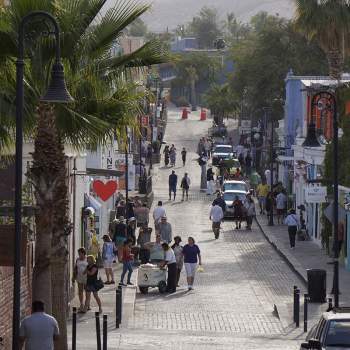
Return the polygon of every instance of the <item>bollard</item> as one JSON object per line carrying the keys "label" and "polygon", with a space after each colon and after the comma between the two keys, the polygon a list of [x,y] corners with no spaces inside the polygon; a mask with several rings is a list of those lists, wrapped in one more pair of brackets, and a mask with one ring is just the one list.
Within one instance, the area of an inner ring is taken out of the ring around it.
{"label": "bollard", "polygon": [[300,289],[297,289],[296,292],[296,317],[295,321],[296,325],[296,328],[299,328],[300,318]]}
{"label": "bollard", "polygon": [[296,312],[297,314],[296,307],[296,292],[298,288],[299,287],[295,286],[293,288],[293,321],[295,324],[296,320]]}
{"label": "bollard", "polygon": [[75,307],[73,307],[72,322],[72,350],[76,350],[76,330],[77,312],[77,308]]}
{"label": "bollard", "polygon": [[308,326],[308,304],[309,298],[308,294],[304,294],[304,332],[307,332]]}
{"label": "bollard", "polygon": [[96,329],[97,348],[97,350],[101,350],[101,336],[100,321],[100,317],[99,312],[95,312]]}
{"label": "bollard", "polygon": [[332,298],[328,298],[328,309],[326,311],[328,312],[332,310],[333,308],[333,302]]}
{"label": "bollard", "polygon": [[122,288],[123,287],[119,286],[118,287],[120,294],[120,296],[118,300],[119,301],[118,306],[118,314],[119,322],[121,325],[122,321],[122,299],[123,293]]}
{"label": "bollard", "polygon": [[120,297],[120,293],[121,293],[119,289],[116,289],[116,299],[115,303],[116,307],[115,311],[116,317],[116,328],[119,328],[120,323],[119,312],[119,306],[120,302],[119,301]]}
{"label": "bollard", "polygon": [[107,350],[107,315],[103,315],[103,350]]}

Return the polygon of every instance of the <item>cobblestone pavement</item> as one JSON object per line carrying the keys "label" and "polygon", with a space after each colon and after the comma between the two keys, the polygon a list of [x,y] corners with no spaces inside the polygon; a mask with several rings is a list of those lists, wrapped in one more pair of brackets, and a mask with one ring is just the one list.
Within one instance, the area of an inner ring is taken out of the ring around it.
{"label": "cobblestone pavement", "polygon": [[164,200],[169,222],[172,223],[174,235],[181,235],[184,242],[189,235],[195,238],[202,251],[204,273],[197,273],[194,291],[188,292],[185,285],[185,274],[183,270],[179,290],[173,295],[160,295],[157,290],[150,290],[148,295],[137,294],[135,313],[122,328],[120,334],[111,335],[118,344],[118,349],[181,349],[185,350],[208,349],[238,349],[261,350],[274,349],[295,350],[303,337],[302,333],[285,326],[274,313],[274,304],[287,305],[291,299],[291,292],[294,284],[300,285],[300,281],[264,238],[256,225],[251,232],[233,229],[233,223],[229,221],[225,222],[219,240],[214,240],[208,216],[211,198],[199,192],[200,174],[195,152],[199,137],[205,134],[211,121],[199,122],[199,116],[193,113],[188,121],[179,121],[179,113],[170,112],[168,125],[165,138],[168,143],[175,143],[179,154],[183,145],[190,151],[186,168],[176,164],[175,170],[180,179],[186,170],[189,173],[193,184],[189,201],[181,202],[181,196],[174,201],[168,201],[167,186],[167,179],[171,169],[165,169],[162,164],[155,172],[154,180],[155,202],[160,199]]}

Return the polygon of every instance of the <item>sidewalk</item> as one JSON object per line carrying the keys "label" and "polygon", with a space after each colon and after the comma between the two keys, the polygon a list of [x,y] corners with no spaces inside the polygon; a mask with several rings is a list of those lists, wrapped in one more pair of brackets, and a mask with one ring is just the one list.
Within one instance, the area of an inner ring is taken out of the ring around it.
{"label": "sidewalk", "polygon": [[[103,312],[100,316],[101,334],[101,340],[102,338],[102,315],[107,315],[108,319],[108,348],[115,348],[116,345],[120,336],[120,331],[123,327],[133,315],[135,306],[137,273],[139,269],[135,268],[131,279],[135,286],[122,287],[123,304],[122,307],[122,322],[119,329],[116,328],[116,291],[121,274],[122,264],[117,263],[114,268],[115,285],[107,285],[98,293],[101,299]],[[91,310],[85,314],[77,314],[77,349],[91,350],[95,350],[97,342],[96,337],[95,312],[98,310],[96,302],[91,295]],[[72,307],[79,307],[79,299],[76,291],[76,296],[71,302],[71,308],[67,326],[69,350],[72,348],[72,342],[71,338],[72,332]],[[105,280],[105,275],[104,270],[102,267],[100,270],[102,280]]]}
{"label": "sidewalk", "polygon": [[[327,297],[332,298],[334,296],[330,294],[333,282],[333,265],[328,264],[332,259],[326,255],[325,251],[318,246],[316,242],[312,241],[297,241],[295,250],[290,249],[289,240],[286,226],[282,225],[268,226],[267,216],[257,215],[257,221],[265,237],[275,248],[279,253],[287,262],[304,283],[307,287],[307,269],[322,269],[327,271]],[[340,265],[339,270],[340,290],[342,293],[340,296],[340,305],[350,305],[350,297],[348,291],[350,288],[350,272],[345,270],[344,266]]]}

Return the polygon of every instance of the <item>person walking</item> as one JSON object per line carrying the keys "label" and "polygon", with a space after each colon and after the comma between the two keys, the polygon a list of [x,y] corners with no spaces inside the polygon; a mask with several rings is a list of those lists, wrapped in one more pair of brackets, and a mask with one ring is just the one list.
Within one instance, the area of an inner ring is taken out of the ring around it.
{"label": "person walking", "polygon": [[141,227],[145,225],[149,226],[148,225],[149,223],[149,219],[150,209],[148,208],[146,203],[144,203],[139,207],[135,208],[135,214],[137,222],[137,227]]}
{"label": "person walking", "polygon": [[98,285],[98,266],[97,266],[95,257],[92,255],[88,255],[87,258],[88,265],[85,271],[85,272],[87,276],[87,281],[85,289],[86,291],[86,298],[84,311],[87,312],[86,311],[90,310],[90,306],[91,294],[92,293],[96,302],[98,305],[99,309],[99,313],[102,313],[102,308],[101,301],[99,297],[98,292],[100,288]]}
{"label": "person walking", "polygon": [[221,207],[223,212],[227,211],[226,210],[226,204],[225,200],[224,200],[221,192],[220,191],[217,195],[216,199],[213,201],[212,205],[215,206],[213,205],[217,204]]}
{"label": "person walking", "polygon": [[171,166],[175,166],[176,162],[176,149],[173,143],[172,145],[169,152],[170,160],[170,164]]}
{"label": "person walking", "polygon": [[[131,252],[132,241],[128,239],[124,242],[122,254],[122,258],[123,268],[120,281],[119,284],[121,286],[134,285],[131,281],[131,277],[133,270],[132,265],[131,263],[134,257],[132,253]],[[124,278],[127,272],[128,272],[127,280],[127,284],[124,284]]]}
{"label": "person walking", "polygon": [[103,263],[106,275],[107,281],[105,281],[105,284],[115,284],[114,278],[113,267],[113,263],[115,256],[116,248],[114,243],[111,239],[109,235],[104,235],[103,238],[104,243],[103,244],[102,251],[102,255]]}
{"label": "person walking", "polygon": [[177,267],[177,275],[176,282],[178,288],[179,286],[179,281],[183,265],[184,258],[183,255],[183,248],[180,243],[182,241],[180,236],[178,236],[174,237],[174,243],[171,247],[173,250],[175,255]]}
{"label": "person walking", "polygon": [[232,205],[233,209],[233,218],[235,222],[236,226],[235,228],[237,229],[241,229],[241,223],[243,219],[243,203],[237,195],[234,200]]}
{"label": "person walking", "polygon": [[113,241],[117,249],[118,261],[121,262],[122,251],[123,245],[125,241],[127,238],[127,226],[125,220],[123,216],[121,216],[118,223],[117,223],[115,227],[115,231],[113,237]]}
{"label": "person walking", "polygon": [[174,252],[169,245],[169,244],[164,242],[163,244],[162,242],[162,247],[164,251],[164,260],[161,264],[162,268],[163,267],[167,266],[168,272],[167,283],[166,292],[170,293],[171,294],[176,292],[177,270],[176,258]]}
{"label": "person walking", "polygon": [[172,228],[170,223],[168,222],[167,221],[167,217],[165,216],[164,215],[161,219],[161,221],[159,227],[159,232],[162,242],[165,242],[170,243],[172,240]]}
{"label": "person walking", "polygon": [[83,312],[84,310],[84,291],[86,283],[86,274],[84,273],[88,264],[86,258],[86,251],[84,247],[82,247],[78,249],[78,257],[76,260],[73,273],[73,281],[76,281],[78,286],[78,295],[80,304],[79,311],[79,312]]}
{"label": "person walking", "polygon": [[247,196],[246,208],[247,216],[247,230],[251,230],[253,219],[256,215],[256,212],[254,200],[253,200],[252,196]]}
{"label": "person walking", "polygon": [[207,195],[213,195],[214,193],[214,173],[212,167],[209,167],[207,170],[206,176],[207,178]]}
{"label": "person walking", "polygon": [[169,164],[170,154],[169,146],[167,145],[166,145],[163,151],[164,157],[164,162],[166,168]]}
{"label": "person walking", "polygon": [[287,208],[287,197],[284,190],[281,191],[281,192],[277,194],[276,199],[277,220],[278,225],[279,224],[282,224],[284,215],[285,215]]}
{"label": "person walking", "polygon": [[252,159],[253,161],[250,151],[248,151],[246,156],[245,159],[245,168],[246,176],[248,176],[249,177],[251,173],[252,163]]}
{"label": "person walking", "polygon": [[45,313],[45,306],[43,302],[35,300],[32,304],[32,314],[28,316],[23,319],[20,325],[19,336],[19,348],[22,349],[24,344],[26,350],[54,350],[54,343],[59,337],[59,327],[56,319],[52,316]]}
{"label": "person walking", "polygon": [[295,247],[296,235],[299,225],[300,225],[298,215],[297,217],[296,213],[294,209],[290,209],[289,213],[285,219],[284,222],[288,227],[288,231],[290,244],[291,249],[294,249]]}
{"label": "person walking", "polygon": [[188,289],[188,290],[192,290],[194,282],[196,269],[197,268],[197,264],[202,265],[201,254],[199,247],[195,244],[195,241],[193,237],[189,237],[188,242],[183,248],[184,263],[187,277]]}
{"label": "person walking", "polygon": [[182,159],[183,165],[184,167],[186,163],[187,152],[185,148],[184,146],[181,152]]}
{"label": "person walking", "polygon": [[274,209],[274,199],[272,191],[271,193],[270,191],[267,195],[266,199],[265,206],[267,217],[271,217],[269,216],[273,215]]}
{"label": "person walking", "polygon": [[186,200],[188,200],[188,192],[190,187],[191,181],[188,175],[188,173],[185,173],[183,178],[182,178],[180,187],[182,188],[182,201],[184,201],[185,193],[186,195]]}
{"label": "person walking", "polygon": [[158,203],[156,207],[155,207],[153,211],[153,215],[155,230],[158,230],[161,219],[164,216],[166,216],[166,212],[164,207],[162,201],[158,201]]}
{"label": "person walking", "polygon": [[211,208],[209,218],[212,222],[212,229],[216,240],[217,238],[218,240],[220,232],[220,228],[221,222],[224,216],[224,213],[221,207],[216,203]]}
{"label": "person walking", "polygon": [[266,209],[266,199],[269,192],[269,187],[265,180],[263,182],[258,185],[256,191],[259,203],[260,210],[260,214],[264,214]]}
{"label": "person walking", "polygon": [[173,197],[175,201],[176,196],[177,180],[177,174],[176,176],[174,169],[171,174],[169,176],[169,200],[171,200],[171,195],[173,192]]}

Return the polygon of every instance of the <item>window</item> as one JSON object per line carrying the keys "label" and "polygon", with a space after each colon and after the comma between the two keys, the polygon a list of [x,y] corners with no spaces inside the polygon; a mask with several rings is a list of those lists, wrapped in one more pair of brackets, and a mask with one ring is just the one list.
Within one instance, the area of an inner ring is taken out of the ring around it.
{"label": "window", "polygon": [[350,320],[332,320],[334,321],[330,321],[328,331],[326,336],[325,345],[327,346],[350,347]]}

